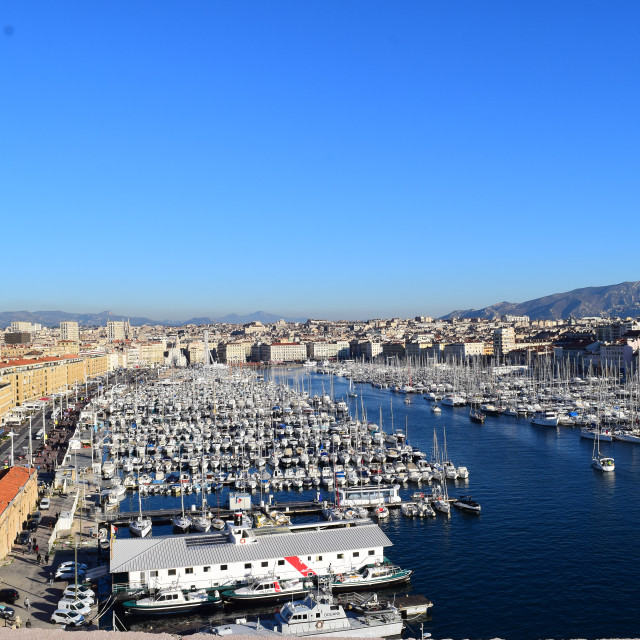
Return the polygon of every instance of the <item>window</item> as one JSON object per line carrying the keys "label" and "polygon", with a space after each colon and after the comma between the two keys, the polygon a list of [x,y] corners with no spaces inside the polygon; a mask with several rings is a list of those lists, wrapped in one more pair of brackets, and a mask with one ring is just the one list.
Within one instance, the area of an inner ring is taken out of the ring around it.
{"label": "window", "polygon": [[250,569],[252,568],[252,564],[250,563],[245,563],[244,568],[246,569]]}
{"label": "window", "polygon": [[224,564],[220,565],[220,570],[222,571],[226,571],[228,569],[228,565],[227,564]]}
{"label": "window", "polygon": [[278,560],[277,564],[280,566],[283,566],[285,563],[285,561],[283,560]]}
{"label": "window", "polygon": [[357,552],[353,552],[353,556],[354,558],[359,557],[360,553],[359,555],[359,552],[355,551]]}
{"label": "window", "polygon": [[168,576],[175,576],[176,574],[176,569],[169,569],[168,572]]}
{"label": "window", "polygon": [[343,553],[339,553],[338,555],[337,553],[337,559],[344,559],[344,555]]}
{"label": "window", "polygon": [[321,562],[323,558],[322,556],[316,556],[316,562]]}
{"label": "window", "polygon": [[203,566],[203,570],[206,574],[206,572],[210,572],[211,567],[209,566],[205,566],[204,568]]}
{"label": "window", "polygon": [[264,567],[268,567],[268,561],[262,561],[261,566]]}
{"label": "window", "polygon": [[150,571],[150,578],[157,578],[158,576],[158,572],[157,570],[155,571]]}
{"label": "window", "polygon": [[372,556],[375,553],[374,550],[369,550],[368,553],[368,555]]}
{"label": "window", "polygon": [[186,568],[185,570],[185,574],[193,574],[193,568]]}

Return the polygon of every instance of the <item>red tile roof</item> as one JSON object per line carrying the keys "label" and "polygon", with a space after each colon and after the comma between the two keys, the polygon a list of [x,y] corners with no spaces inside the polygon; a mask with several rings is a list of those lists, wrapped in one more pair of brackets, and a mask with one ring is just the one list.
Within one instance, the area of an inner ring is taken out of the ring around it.
{"label": "red tile roof", "polygon": [[31,475],[36,473],[36,469],[31,469],[24,467],[11,467],[11,468],[0,471],[0,513],[3,513],[13,499],[17,496],[28,480]]}

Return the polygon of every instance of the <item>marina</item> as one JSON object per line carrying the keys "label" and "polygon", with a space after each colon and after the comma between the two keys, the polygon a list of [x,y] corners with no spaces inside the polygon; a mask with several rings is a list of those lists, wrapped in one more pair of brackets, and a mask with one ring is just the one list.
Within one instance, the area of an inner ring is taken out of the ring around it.
{"label": "marina", "polygon": [[[439,415],[430,412],[430,402],[399,403],[391,391],[360,383],[354,387],[358,392],[358,413],[363,405],[368,414],[377,416],[385,431],[407,422],[406,440],[431,459],[433,452],[435,428],[443,450],[445,430],[447,451],[470,471],[467,478],[455,478],[444,483],[451,502],[470,494],[482,505],[482,514],[462,509],[445,517],[440,513],[430,518],[403,515],[402,507],[411,503],[419,505],[424,494],[430,496],[440,485],[437,481],[401,482],[399,491],[400,504],[388,504],[388,516],[377,523],[394,544],[388,554],[393,563],[413,572],[410,583],[415,591],[423,593],[436,604],[424,626],[431,633],[460,637],[484,626],[480,611],[467,631],[452,607],[455,599],[460,599],[477,583],[463,551],[473,549],[487,558],[473,563],[500,576],[504,585],[510,585],[509,554],[522,555],[524,549],[531,553],[531,570],[524,583],[521,574],[518,579],[519,588],[509,592],[509,601],[518,603],[522,584],[532,584],[538,589],[544,588],[547,571],[540,559],[550,544],[561,544],[551,522],[560,507],[551,497],[550,488],[557,483],[557,455],[563,460],[562,495],[575,502],[572,494],[585,495],[579,487],[589,480],[593,441],[580,438],[580,430],[555,426],[550,430],[532,426],[527,417],[487,415],[482,427],[469,422],[469,408],[448,407]],[[306,488],[276,489],[267,494],[251,491],[253,510],[265,515],[272,495],[274,508],[281,513],[286,509],[296,523],[323,522],[322,507],[325,502],[333,508],[337,507],[335,483],[331,491],[323,483]],[[311,384],[318,394],[332,386],[335,398],[344,397],[354,416],[356,403],[348,400],[349,379],[313,372],[305,376],[299,369],[273,371],[292,387]],[[142,502],[147,514],[164,509],[163,517],[154,522],[154,536],[170,535],[170,519],[180,508],[181,496],[170,492],[166,495],[143,494]],[[630,464],[626,473],[636,473],[632,457],[634,446],[613,441],[604,446],[615,447],[616,473],[594,476],[601,484],[600,489],[613,500],[612,488],[605,476],[619,477],[621,456]],[[218,491],[205,492],[209,509],[225,517],[233,515],[228,499],[236,487],[226,482]],[[120,512],[109,513],[107,519],[123,522],[137,514],[137,491],[131,490],[119,503]],[[529,624],[522,616],[513,623],[519,637],[538,637],[537,625]],[[203,493],[192,492],[182,496],[187,512],[201,509]],[[537,532],[542,525],[546,534],[539,545],[531,547],[523,536],[524,531]],[[414,535],[424,539],[425,545],[418,557],[403,540]],[[562,510],[562,522],[577,525],[581,510]],[[580,571],[580,562],[570,554],[562,563],[563,571]],[[519,547],[506,544],[507,554],[502,553],[503,526],[510,531]],[[443,579],[445,569],[459,576],[471,572],[465,579],[466,586]],[[592,637],[593,617],[585,616],[583,637]],[[223,612],[199,618],[198,624],[224,619]],[[456,552],[442,546],[451,534],[456,536]],[[179,629],[180,620],[164,622],[162,629]],[[507,605],[488,594],[487,598],[499,609]],[[587,535],[581,530],[572,529],[572,540]],[[565,600],[559,600],[551,609],[563,611]],[[439,557],[437,572],[428,569],[435,557]],[[420,634],[409,620],[406,633]],[[597,536],[588,542],[597,548],[601,539]],[[118,538],[127,538],[126,524],[123,532],[119,527]],[[472,612],[477,605],[470,602],[464,608]],[[486,621],[487,634],[496,626]],[[535,525],[530,507],[535,504]],[[405,593],[404,588],[397,588],[399,598]],[[539,478],[533,486],[526,478]],[[494,547],[491,540],[501,541]]]}

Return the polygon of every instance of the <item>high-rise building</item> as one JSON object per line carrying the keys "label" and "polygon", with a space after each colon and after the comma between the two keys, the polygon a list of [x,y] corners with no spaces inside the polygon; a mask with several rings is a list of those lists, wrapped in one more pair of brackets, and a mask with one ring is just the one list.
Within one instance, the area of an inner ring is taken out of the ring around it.
{"label": "high-rise building", "polygon": [[494,355],[500,356],[515,350],[516,346],[515,335],[515,329],[512,327],[502,327],[500,328],[496,328],[493,333],[493,345]]}
{"label": "high-rise building", "polygon": [[74,341],[79,342],[79,328],[77,322],[69,321],[64,321],[60,323],[61,337],[62,340],[70,340]]}
{"label": "high-rise building", "polygon": [[111,342],[123,340],[125,339],[125,321],[108,321],[107,326],[108,341]]}
{"label": "high-rise building", "polygon": [[28,322],[18,321],[13,321],[11,324],[11,332],[16,333],[32,333],[33,330],[32,323]]}

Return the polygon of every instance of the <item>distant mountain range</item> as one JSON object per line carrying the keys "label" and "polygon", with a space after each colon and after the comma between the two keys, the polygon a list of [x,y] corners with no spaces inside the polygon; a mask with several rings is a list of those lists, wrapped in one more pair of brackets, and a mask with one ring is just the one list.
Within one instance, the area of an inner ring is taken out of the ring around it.
{"label": "distant mountain range", "polygon": [[283,319],[289,322],[305,322],[307,318],[289,318],[261,311],[257,311],[251,314],[241,316],[236,314],[231,314],[217,318],[206,317],[192,318],[185,321],[163,320],[154,320],[149,318],[129,316],[125,314],[115,314],[109,310],[94,314],[87,314],[71,313],[60,311],[8,311],[0,313],[0,327],[8,327],[13,321],[21,321],[34,323],[49,327],[57,327],[61,321],[75,321],[81,326],[106,326],[108,321],[128,319],[133,326],[147,325],[180,326],[191,324],[214,324],[218,323],[241,324],[257,321],[267,324]]}
{"label": "distant mountain range", "polygon": [[501,302],[481,309],[472,309],[452,311],[441,319],[464,318],[493,318],[505,315],[525,315],[533,319],[567,319],[571,316],[576,317],[591,317],[596,316],[617,317],[640,316],[640,281],[605,286],[580,288],[567,292],[554,294],[520,303]]}

